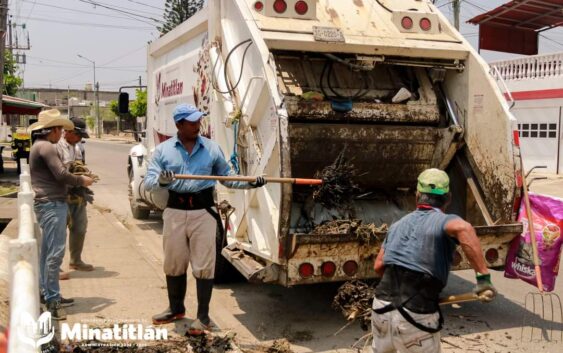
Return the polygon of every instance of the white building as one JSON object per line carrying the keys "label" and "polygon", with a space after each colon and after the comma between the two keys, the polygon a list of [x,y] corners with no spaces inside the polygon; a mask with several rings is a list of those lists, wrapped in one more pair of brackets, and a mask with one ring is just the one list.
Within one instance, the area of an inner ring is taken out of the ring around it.
{"label": "white building", "polygon": [[502,77],[508,89],[506,93],[508,104],[512,105],[511,112],[517,117],[520,139],[521,149],[524,161],[524,167],[526,171],[535,166],[547,166],[546,172],[563,174],[563,144],[561,132],[562,128],[563,84],[563,53],[539,55],[516,59],[494,62],[490,64],[493,75]]}

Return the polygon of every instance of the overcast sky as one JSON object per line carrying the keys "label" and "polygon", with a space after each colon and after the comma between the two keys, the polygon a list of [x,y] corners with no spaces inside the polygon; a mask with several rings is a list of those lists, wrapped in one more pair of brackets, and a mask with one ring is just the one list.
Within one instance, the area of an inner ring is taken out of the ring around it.
{"label": "overcast sky", "polygon": [[[93,81],[93,64],[78,57],[78,53],[96,63],[96,78],[100,83],[100,90],[115,90],[124,85],[137,84],[139,75],[146,84],[146,43],[158,37],[156,26],[162,19],[164,0],[9,0],[9,7],[12,21],[17,24],[16,30],[19,46],[25,46],[29,35],[31,50],[25,51],[27,55],[27,64],[21,67],[27,87],[82,88]],[[509,0],[473,0],[463,2],[461,16],[463,24],[461,31],[475,46],[477,39],[477,27],[465,24],[468,19]],[[540,53],[563,52],[563,30],[558,29],[544,32],[540,41]],[[482,55],[489,61],[512,57],[507,54],[483,51]],[[450,0],[437,0],[437,4],[444,13],[450,14]],[[93,2],[99,5],[94,7]],[[22,29],[24,23],[26,28]]]}

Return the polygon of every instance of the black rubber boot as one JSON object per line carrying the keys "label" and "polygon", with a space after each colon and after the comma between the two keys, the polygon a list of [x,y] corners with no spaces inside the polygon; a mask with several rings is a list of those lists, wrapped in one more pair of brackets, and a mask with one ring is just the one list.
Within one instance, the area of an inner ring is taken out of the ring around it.
{"label": "black rubber boot", "polygon": [[210,325],[209,310],[209,304],[211,299],[213,287],[213,279],[196,279],[198,305],[197,318],[205,325]]}
{"label": "black rubber boot", "polygon": [[165,324],[184,318],[185,314],[185,310],[184,301],[186,292],[187,278],[185,274],[180,276],[166,276],[167,288],[169,303],[169,307],[164,311],[152,317],[153,324],[157,325],[161,324]]}

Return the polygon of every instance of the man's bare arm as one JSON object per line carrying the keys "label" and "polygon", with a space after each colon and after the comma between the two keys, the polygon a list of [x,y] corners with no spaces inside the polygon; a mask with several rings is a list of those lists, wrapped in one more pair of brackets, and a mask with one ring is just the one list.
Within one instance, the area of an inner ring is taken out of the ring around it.
{"label": "man's bare arm", "polygon": [[384,266],[383,261],[384,253],[384,249],[382,246],[381,248],[374,263],[374,269],[378,276],[382,277],[384,273]]}
{"label": "man's bare arm", "polygon": [[461,219],[456,219],[447,222],[444,228],[445,232],[452,237],[458,240],[472,268],[477,272],[481,274],[488,274],[489,272],[487,267],[485,261],[479,239],[478,238],[473,227],[467,222]]}

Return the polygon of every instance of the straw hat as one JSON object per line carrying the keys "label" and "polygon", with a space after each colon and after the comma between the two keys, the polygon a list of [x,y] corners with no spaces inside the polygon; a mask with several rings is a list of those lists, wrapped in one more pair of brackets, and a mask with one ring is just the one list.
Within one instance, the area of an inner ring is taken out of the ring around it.
{"label": "straw hat", "polygon": [[62,117],[59,110],[55,109],[49,109],[51,110],[46,110],[39,113],[37,122],[30,125],[28,129],[31,131],[37,130],[59,126],[61,126],[66,130],[74,130],[74,125],[69,119]]}

